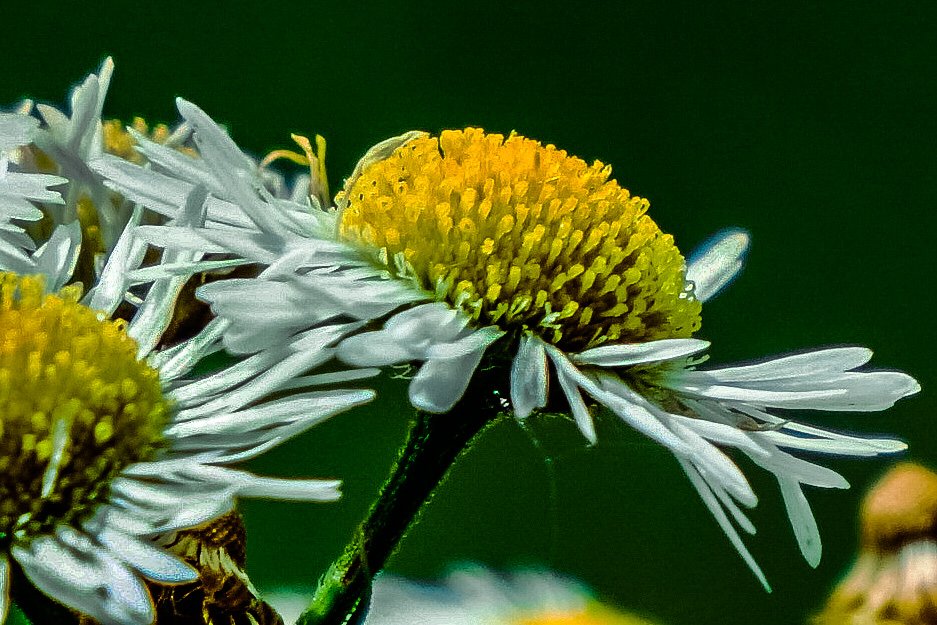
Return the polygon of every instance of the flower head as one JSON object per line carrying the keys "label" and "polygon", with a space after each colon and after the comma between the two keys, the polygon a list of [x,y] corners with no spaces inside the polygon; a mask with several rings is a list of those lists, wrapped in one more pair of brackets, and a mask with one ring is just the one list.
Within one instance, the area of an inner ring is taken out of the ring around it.
{"label": "flower head", "polygon": [[[758,499],[726,449],[735,448],[777,477],[800,549],[812,566],[820,562],[820,537],[801,485],[840,489],[849,485],[839,474],[793,455],[788,451],[868,456],[901,451],[905,443],[887,438],[866,438],[822,430],[773,414],[772,409],[879,411],[920,388],[906,373],[862,369],[872,352],[862,347],[831,347],[730,367],[700,369],[708,342],[691,336],[699,327],[700,305],[738,275],[750,240],[746,232],[728,230],[712,240],[687,268],[671,239],[646,215],[647,204],[608,179],[609,169],[599,162],[591,166],[556,149],[515,135],[505,138],[475,129],[445,132],[436,140],[416,131],[379,143],[362,158],[332,210],[314,210],[318,202],[290,203],[266,193],[251,161],[203,111],[182,99],[178,104],[202,158],[197,162],[141,140],[140,148],[153,166],[147,170],[106,155],[93,165],[115,188],[165,216],[177,215],[183,198],[203,184],[209,191],[206,216],[196,227],[140,227],[138,236],[165,249],[233,254],[266,267],[255,279],[223,281],[202,287],[198,293],[228,325],[223,340],[229,350],[263,356],[282,345],[299,350],[296,332],[329,331],[338,360],[363,369],[406,363],[419,367],[408,386],[412,405],[426,412],[447,413],[461,398],[486,354],[492,357],[487,367],[519,420],[563,396],[585,439],[595,443],[594,409],[600,406],[672,451],[721,527],[764,585],[768,583],[739,538],[736,525],[750,533],[755,529],[740,508],[754,506]],[[269,313],[257,318],[258,306]]]}
{"label": "flower head", "polygon": [[[378,576],[375,580],[370,608],[363,625],[409,625],[415,623],[444,623],[448,625],[652,625],[649,621],[634,615],[624,613],[598,600],[590,590],[577,580],[551,571],[530,569],[507,572],[499,572],[475,565],[465,565],[451,571],[441,580],[432,583],[389,575]],[[308,604],[308,598],[301,593],[280,592],[269,595],[270,600],[288,618]]]}
{"label": "flower head", "polygon": [[413,276],[421,287],[480,325],[495,325],[505,330],[532,331],[563,350],[576,351],[608,342],[634,343],[667,338],[686,338],[699,328],[701,304],[692,297],[683,276],[684,261],[669,235],[664,235],[647,213],[648,200],[632,196],[609,177],[611,168],[597,161],[591,165],[562,151],[513,134],[507,138],[471,127],[463,131],[443,131],[439,137],[420,136],[410,140],[385,159],[366,166],[340,199],[339,237],[373,252],[395,276]]}
{"label": "flower head", "polygon": [[922,466],[907,462],[893,467],[870,490],[862,502],[860,513],[860,549],[856,560],[849,571],[830,596],[822,613],[813,619],[816,625],[854,624],[873,625],[926,624],[934,621],[935,600],[937,596],[937,474]]}
{"label": "flower head", "polygon": [[[7,609],[12,559],[42,592],[102,623],[143,624],[153,621],[153,604],[143,579],[169,584],[196,580],[198,572],[154,541],[230,512],[237,496],[330,502],[340,497],[338,480],[264,478],[229,466],[259,454],[336,413],[372,399],[370,390],[316,390],[317,385],[345,380],[340,372],[327,379],[301,376],[330,356],[331,331],[306,333],[301,354],[285,349],[198,376],[191,373],[196,362],[219,349],[227,321],[215,320],[192,338],[160,352],[155,348],[168,325],[178,293],[193,272],[229,265],[231,261],[198,262],[194,253],[167,251],[144,262],[148,246],[134,238],[145,209],[132,205],[125,225],[115,230],[116,239],[102,250],[90,283],[77,282],[78,260],[84,237],[77,215],[46,232],[34,224],[52,204],[64,202],[60,194],[47,188],[67,183],[70,189],[85,185],[111,193],[87,166],[93,151],[45,151],[70,165],[60,169],[65,178],[21,169],[15,153],[45,132],[73,147],[102,141],[100,124],[87,136],[67,130],[74,124],[46,111],[47,129],[24,113],[0,115],[0,353],[0,620]],[[197,188],[173,218],[173,225],[197,223],[206,192]],[[82,103],[83,88],[97,93],[96,79],[84,82],[73,103]],[[286,397],[269,397],[286,387],[302,391]]]}

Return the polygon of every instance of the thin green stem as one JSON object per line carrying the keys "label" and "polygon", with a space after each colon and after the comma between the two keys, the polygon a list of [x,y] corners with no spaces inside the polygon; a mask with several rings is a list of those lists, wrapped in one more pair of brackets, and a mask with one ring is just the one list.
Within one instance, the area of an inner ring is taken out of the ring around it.
{"label": "thin green stem", "polygon": [[311,605],[298,621],[296,625],[341,625],[360,622],[366,614],[373,578],[380,571],[437,487],[445,478],[451,466],[477,435],[493,422],[502,410],[494,385],[499,371],[477,371],[469,388],[456,406],[446,414],[417,413],[410,430],[408,439],[400,453],[389,478],[365,520],[360,524],[346,549],[321,579]]}

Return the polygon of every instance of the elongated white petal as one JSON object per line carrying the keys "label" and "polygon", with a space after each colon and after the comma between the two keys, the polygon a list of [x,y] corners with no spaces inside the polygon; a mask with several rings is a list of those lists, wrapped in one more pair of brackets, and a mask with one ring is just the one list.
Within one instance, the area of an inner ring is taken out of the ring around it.
{"label": "elongated white petal", "polygon": [[190,437],[199,437],[209,439],[217,435],[228,434],[245,434],[255,429],[266,433],[280,425],[302,422],[305,428],[311,427],[340,412],[372,400],[375,394],[372,390],[345,390],[323,391],[299,394],[236,412],[224,412],[206,417],[179,422],[169,426],[163,433],[167,436],[175,438]]}
{"label": "elongated white petal", "polygon": [[9,610],[10,602],[10,565],[8,556],[4,553],[0,553],[0,624],[4,623]]}
{"label": "elongated white petal", "polygon": [[199,575],[197,570],[175,556],[136,537],[118,530],[112,527],[107,527],[96,535],[97,539],[115,555],[121,560],[143,574],[146,578],[165,584],[171,584],[196,581]]}
{"label": "elongated white petal", "polygon": [[519,419],[524,419],[534,410],[546,406],[548,390],[548,372],[546,354],[541,339],[525,334],[521,337],[518,351],[512,363],[511,380],[511,401],[515,415]]}
{"label": "elongated white petal", "polygon": [[496,340],[504,335],[504,331],[495,326],[487,326],[476,330],[467,330],[457,339],[448,343],[435,343],[427,348],[425,357],[430,360],[441,359],[459,358],[485,348]]}
{"label": "elongated white petal", "polygon": [[98,282],[86,295],[82,302],[91,308],[102,311],[110,316],[124,300],[127,288],[127,272],[130,268],[137,267],[143,260],[146,250],[146,245],[143,241],[136,239],[134,235],[143,215],[143,207],[138,205],[134,207],[133,213],[116,243],[100,275]]}
{"label": "elongated white petal", "polygon": [[371,331],[352,336],[345,339],[337,346],[336,357],[343,362],[353,366],[364,367],[379,367],[406,362],[417,359],[418,355],[422,355],[422,349],[417,353],[414,345],[401,341],[387,333],[380,331]]}
{"label": "elongated white petal", "polygon": [[863,347],[831,347],[795,354],[770,358],[755,364],[729,366],[684,373],[691,379],[696,377],[705,378],[715,383],[731,383],[760,382],[790,378],[816,378],[823,379],[833,372],[838,373],[851,370],[866,364],[872,358],[872,351]]}
{"label": "elongated white petal", "polygon": [[772,591],[765,576],[745,546],[740,537],[723,510],[717,498],[710,487],[696,469],[687,461],[678,458],[682,467],[696,489],[705,504],[721,528],[740,555],[767,591]]}
{"label": "elongated white petal", "polygon": [[694,295],[700,302],[705,302],[713,297],[730,284],[742,270],[751,241],[751,236],[747,231],[740,229],[728,229],[715,234],[690,255],[686,272],[686,280],[694,284]]}
{"label": "elongated white petal", "polygon": [[239,495],[247,497],[264,498],[300,501],[334,501],[340,499],[341,495],[340,487],[342,482],[338,480],[289,479],[261,477],[239,472],[243,477],[237,491]]}
{"label": "elongated white petal", "polygon": [[778,480],[791,524],[801,551],[805,559],[811,567],[816,568],[820,563],[822,551],[821,540],[816,520],[798,482],[789,478],[778,476]]}
{"label": "elongated white petal", "polygon": [[646,363],[669,360],[688,356],[706,349],[711,345],[708,341],[696,339],[664,339],[645,343],[606,345],[586,350],[577,354],[570,355],[570,359],[577,364],[588,364],[606,367],[619,366],[627,366]]}
{"label": "elongated white petal", "polygon": [[747,507],[754,507],[757,503],[757,498],[744,475],[734,462],[720,450],[704,439],[691,429],[667,416],[662,418],[672,430],[676,434],[682,438],[691,451],[687,458],[707,480],[712,486],[713,482],[718,485],[718,490],[724,490],[730,494],[738,501]]}

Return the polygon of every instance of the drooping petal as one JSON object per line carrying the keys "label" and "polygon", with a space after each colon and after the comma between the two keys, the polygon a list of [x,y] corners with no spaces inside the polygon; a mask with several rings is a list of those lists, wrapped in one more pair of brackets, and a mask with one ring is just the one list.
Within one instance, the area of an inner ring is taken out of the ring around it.
{"label": "drooping petal", "polygon": [[778,475],[778,480],[791,524],[801,551],[805,559],[811,567],[816,568],[820,562],[822,551],[822,546],[818,526],[809,504],[802,491],[801,485],[798,481]]}
{"label": "drooping petal", "polygon": [[108,553],[106,548],[95,545],[91,539],[69,528],[60,526],[54,535],[40,536],[25,546],[14,544],[10,550],[30,581],[43,592],[78,611],[88,615],[105,625],[149,625],[155,616],[150,596],[143,584],[127,566]]}
{"label": "drooping petal", "polygon": [[548,373],[546,353],[542,342],[539,338],[525,334],[521,337],[518,351],[513,361],[511,375],[511,402],[513,406],[515,415],[519,419],[525,419],[533,410],[546,407],[548,391]]}
{"label": "drooping petal", "polygon": [[180,559],[164,550],[156,547],[147,541],[109,526],[97,534],[96,538],[116,556],[149,579],[166,584],[171,584],[196,581],[199,575],[198,571]]}
{"label": "drooping petal", "polygon": [[705,242],[691,254],[687,264],[686,280],[694,284],[693,294],[701,302],[706,302],[728,286],[741,272],[751,241],[750,233],[742,229],[728,229],[719,232]]}
{"label": "drooping petal", "polygon": [[740,537],[723,510],[718,499],[696,468],[687,461],[678,458],[682,467],[720,527],[746,563],[761,583],[767,592],[771,592],[771,588],[764,574],[742,541]]}
{"label": "drooping petal", "polygon": [[424,363],[410,384],[408,391],[411,403],[418,409],[433,413],[447,413],[463,395],[484,353],[486,345],[462,356],[451,358],[442,358],[429,360]]}

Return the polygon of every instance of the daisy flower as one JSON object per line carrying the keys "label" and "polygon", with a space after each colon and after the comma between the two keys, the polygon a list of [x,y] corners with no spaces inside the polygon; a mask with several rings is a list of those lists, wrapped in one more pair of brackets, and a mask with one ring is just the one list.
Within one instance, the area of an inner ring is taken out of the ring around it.
{"label": "daisy flower", "polygon": [[[339,412],[373,398],[369,390],[313,390],[316,385],[341,381],[341,374],[317,378],[300,375],[333,355],[334,330],[325,327],[304,333],[299,343],[197,377],[190,373],[196,362],[218,349],[227,322],[217,319],[193,338],[161,352],[155,350],[185,275],[178,270],[180,264],[199,270],[188,252],[165,252],[158,263],[140,267],[147,246],[133,239],[134,226],[142,220],[143,208],[136,206],[89,290],[73,280],[83,231],[77,221],[58,226],[38,247],[18,224],[41,217],[31,202],[66,203],[53,187],[69,181],[50,175],[11,171],[7,155],[35,138],[37,123],[19,113],[0,116],[0,142],[3,158],[0,175],[0,287],[0,493],[0,623],[8,611],[11,576],[21,571],[44,594],[104,624],[147,624],[154,619],[153,603],[143,579],[169,584],[196,580],[197,571],[153,541],[228,513],[238,496],[331,502],[340,496],[337,480],[283,479],[257,476],[229,465],[255,456]],[[198,222],[205,191],[198,187],[172,223],[182,225]],[[136,311],[129,323],[114,314],[124,301]],[[285,387],[301,391],[271,400],[268,395]]]}
{"label": "daisy flower", "polygon": [[906,462],[893,467],[873,486],[863,500],[860,511],[860,549],[854,564],[830,596],[822,613],[814,618],[814,625],[919,625],[933,622],[937,601],[937,474],[917,464]]}
{"label": "daisy flower", "polygon": [[[444,623],[448,625],[652,625],[650,621],[619,611],[600,602],[589,589],[579,581],[551,571],[534,569],[500,573],[481,566],[460,566],[435,583],[382,574],[375,579],[371,609],[362,625],[410,625],[414,623]],[[308,602],[306,593],[281,591],[264,595],[288,619],[298,615]]]}
{"label": "daisy flower", "polygon": [[337,359],[354,367],[412,366],[408,397],[419,411],[445,414],[466,397],[466,388],[481,375],[519,420],[564,401],[587,442],[596,443],[594,416],[600,406],[672,452],[724,532],[767,589],[767,582],[735,529],[755,532],[741,508],[755,506],[757,497],[727,451],[734,448],[776,476],[801,552],[813,567],[820,561],[820,536],[801,486],[847,488],[841,475],[789,452],[871,456],[904,450],[903,441],[842,434],[791,421],[773,410],[879,411],[920,390],[917,381],[902,372],[865,369],[872,352],[864,347],[827,347],[734,366],[703,368],[709,342],[692,336],[699,330],[702,304],[738,274],[749,242],[744,231],[723,232],[689,263],[647,213],[648,201],[621,188],[601,161],[590,165],[558,149],[514,134],[506,137],[474,128],[442,132],[438,138],[414,131],[378,144],[361,159],[332,208],[312,199],[300,204],[275,197],[265,189],[250,160],[199,107],[180,99],[177,104],[202,158],[197,161],[140,138],[139,148],[151,164],[147,169],[106,155],[91,165],[115,190],[165,216],[175,216],[195,187],[208,189],[204,221],[194,226],[142,226],[137,235],[155,246],[197,254],[232,254],[265,267],[256,278],[227,280],[201,287],[199,294],[227,324],[222,342],[229,351],[261,357],[285,346],[297,349],[296,333],[332,330]]}

